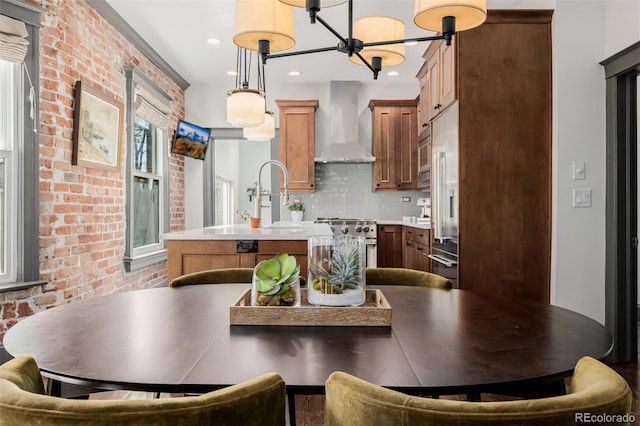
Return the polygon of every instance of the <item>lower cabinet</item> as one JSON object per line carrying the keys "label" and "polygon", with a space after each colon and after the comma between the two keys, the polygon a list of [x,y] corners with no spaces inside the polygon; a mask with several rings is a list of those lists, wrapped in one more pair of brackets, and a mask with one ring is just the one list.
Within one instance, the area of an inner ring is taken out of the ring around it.
{"label": "lower cabinet", "polygon": [[377,267],[402,267],[403,264],[402,259],[402,225],[377,225]]}
{"label": "lower cabinet", "polygon": [[168,249],[168,256],[167,269],[169,282],[180,275],[212,269],[247,267],[253,268],[259,262],[274,256],[282,252],[295,256],[301,268],[300,273],[302,277],[307,277],[307,240],[175,240],[167,241]]}
{"label": "lower cabinet", "polygon": [[426,230],[412,227],[404,226],[402,242],[403,244],[403,260],[402,265],[404,268],[430,272],[430,262],[428,256],[430,252],[430,230]]}
{"label": "lower cabinet", "polygon": [[428,257],[430,250],[430,230],[400,225],[378,225],[377,230],[377,267],[400,267],[428,272],[430,272],[430,261]]}

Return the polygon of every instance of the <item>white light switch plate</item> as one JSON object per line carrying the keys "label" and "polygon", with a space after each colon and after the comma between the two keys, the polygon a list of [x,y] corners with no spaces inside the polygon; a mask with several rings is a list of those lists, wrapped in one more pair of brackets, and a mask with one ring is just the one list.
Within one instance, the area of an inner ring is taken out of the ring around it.
{"label": "white light switch plate", "polygon": [[573,189],[573,207],[591,207],[592,203],[591,204],[592,193],[591,189]]}
{"label": "white light switch plate", "polygon": [[585,162],[583,161],[573,161],[573,168],[572,166],[573,173],[572,171],[573,180],[584,180],[585,178]]}

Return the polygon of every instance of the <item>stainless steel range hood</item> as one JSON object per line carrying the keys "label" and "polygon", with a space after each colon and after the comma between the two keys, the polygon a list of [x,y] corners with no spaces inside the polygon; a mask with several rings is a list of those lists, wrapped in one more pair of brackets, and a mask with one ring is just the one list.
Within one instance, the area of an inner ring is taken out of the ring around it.
{"label": "stainless steel range hood", "polygon": [[322,150],[320,156],[315,158],[315,162],[322,163],[369,163],[375,161],[375,157],[368,153],[359,142],[358,127],[358,90],[359,82],[351,81],[330,81],[330,144]]}

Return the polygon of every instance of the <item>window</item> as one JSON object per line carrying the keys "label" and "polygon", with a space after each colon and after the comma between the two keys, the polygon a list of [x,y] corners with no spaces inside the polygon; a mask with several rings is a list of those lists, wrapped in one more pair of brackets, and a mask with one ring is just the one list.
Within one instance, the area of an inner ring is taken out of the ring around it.
{"label": "window", "polygon": [[125,71],[127,79],[127,139],[129,145],[127,152],[127,237],[125,259],[126,271],[138,269],[166,259],[166,249],[160,234],[169,231],[168,162],[168,118],[170,98],[134,67],[126,67]]}
{"label": "window", "polygon": [[221,176],[216,175],[215,182],[215,223],[224,225],[233,224],[237,221],[234,216],[235,208],[235,190],[233,182]]}
{"label": "window", "polygon": [[17,201],[18,181],[16,164],[17,158],[17,150],[21,143],[20,123],[23,112],[19,100],[23,94],[21,74],[21,65],[0,59],[0,115],[2,121],[0,125],[0,283],[16,281],[16,263],[15,254],[18,250],[16,227],[11,225],[16,222],[17,214]]}
{"label": "window", "polygon": [[42,8],[28,3],[0,0],[0,28],[12,30],[12,36],[23,37],[29,43],[0,50],[0,292],[44,284],[39,278],[39,156],[38,125],[39,61],[39,30]]}

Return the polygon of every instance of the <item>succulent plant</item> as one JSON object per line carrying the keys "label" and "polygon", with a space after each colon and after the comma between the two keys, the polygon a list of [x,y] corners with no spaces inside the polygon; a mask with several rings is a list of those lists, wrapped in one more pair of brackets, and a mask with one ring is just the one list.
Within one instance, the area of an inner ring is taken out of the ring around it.
{"label": "succulent plant", "polygon": [[295,257],[291,256],[286,253],[281,253],[276,256],[262,262],[256,267],[254,275],[254,288],[259,293],[257,302],[261,305],[284,305],[293,304],[296,295],[292,285],[299,279],[300,266],[297,262]]}

